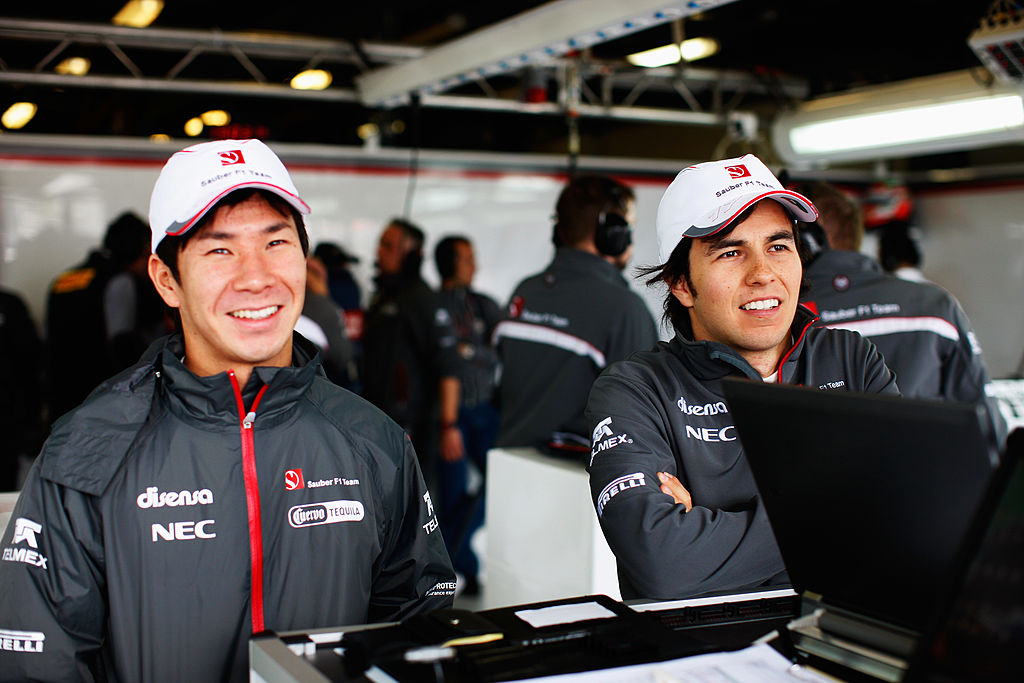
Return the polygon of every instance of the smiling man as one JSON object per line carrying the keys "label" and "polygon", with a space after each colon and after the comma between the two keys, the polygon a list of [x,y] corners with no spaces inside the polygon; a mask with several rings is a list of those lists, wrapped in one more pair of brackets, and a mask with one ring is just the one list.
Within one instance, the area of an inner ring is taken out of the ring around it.
{"label": "smiling man", "polygon": [[403,430],[368,402],[326,381],[313,345],[292,332],[303,306],[308,242],[302,216],[310,212],[278,158],[259,140],[230,140],[194,145],[170,157],[156,183],[149,208],[154,244],[148,272],[165,303],[176,314],[179,332],[155,343],[135,366],[105,382],[79,407],[58,422],[26,482],[4,539],[0,582],[0,680],[247,681],[249,636],[260,631],[324,627],[387,620],[451,605],[455,579],[412,446]]}
{"label": "smiling man", "polygon": [[815,316],[798,304],[802,278],[797,221],[814,221],[818,213],[807,198],[785,189],[759,158],[749,156],[700,164],[681,170],[662,197],[656,221],[661,265],[646,269],[650,284],[666,284],[665,316],[676,329],[675,339],[609,367],[593,384],[586,413],[594,435],[589,468],[595,507],[606,538],[617,559],[622,598],[678,598],[788,584],[788,578],[720,386],[727,376],[853,391],[897,393],[895,381],[876,349],[856,332],[811,328]]}

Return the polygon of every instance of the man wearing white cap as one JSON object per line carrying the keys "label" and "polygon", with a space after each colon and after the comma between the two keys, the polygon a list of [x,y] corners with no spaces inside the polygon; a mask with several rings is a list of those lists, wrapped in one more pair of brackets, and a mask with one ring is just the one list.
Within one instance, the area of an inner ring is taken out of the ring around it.
{"label": "man wearing white cap", "polygon": [[247,681],[249,636],[265,630],[311,628],[396,619],[452,604],[454,576],[412,446],[400,428],[370,404],[325,380],[314,346],[292,331],[303,304],[308,243],[302,216],[310,212],[279,159],[259,140],[227,141],[198,144],[171,156],[155,184],[149,211],[154,243],[148,271],[165,303],[178,315],[179,332],[155,343],[135,366],[105,382],[78,408],[59,420],[28,478],[4,539],[0,586],[0,680]]}
{"label": "man wearing white cap", "polygon": [[622,596],[669,599],[787,584],[788,578],[723,396],[721,380],[728,376],[817,387],[821,389],[897,393],[895,381],[876,349],[859,335],[845,331],[812,328],[815,317],[798,303],[802,278],[797,221],[813,221],[818,213],[804,196],[785,190],[761,160],[750,156],[700,164],[681,170],[662,197],[656,221],[661,265],[646,270],[651,282],[668,285],[664,314],[676,329],[675,339],[609,367],[592,386],[586,413],[594,435],[589,470],[594,503],[606,538],[617,559]]}

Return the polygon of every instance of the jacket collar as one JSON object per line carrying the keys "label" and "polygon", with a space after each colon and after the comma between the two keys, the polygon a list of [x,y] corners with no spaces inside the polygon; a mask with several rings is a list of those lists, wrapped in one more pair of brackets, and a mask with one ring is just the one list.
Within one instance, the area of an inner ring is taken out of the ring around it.
{"label": "jacket collar", "polygon": [[[168,337],[153,359],[154,367],[158,372],[169,409],[208,424],[222,423],[236,425],[241,421],[233,383],[227,372],[207,377],[199,377],[181,363],[185,352],[183,340],[179,333]],[[266,384],[267,388],[259,404],[258,418],[262,424],[276,422],[305,392],[318,374],[323,374],[320,366],[318,349],[298,334],[293,336],[293,354],[292,365],[287,367],[256,367],[245,387],[241,387],[244,407],[248,411],[258,391]]]}
{"label": "jacket collar", "polygon": [[[692,330],[687,324],[686,329],[676,328],[676,334],[669,346],[670,350],[679,357],[695,376],[701,379],[715,379],[738,372],[749,378],[760,380],[761,376],[739,353],[722,343],[707,341],[693,341]],[[791,328],[791,337],[793,344],[781,359],[779,381],[784,382],[791,378],[805,343],[806,332],[817,319],[816,315],[802,305],[798,305]]]}

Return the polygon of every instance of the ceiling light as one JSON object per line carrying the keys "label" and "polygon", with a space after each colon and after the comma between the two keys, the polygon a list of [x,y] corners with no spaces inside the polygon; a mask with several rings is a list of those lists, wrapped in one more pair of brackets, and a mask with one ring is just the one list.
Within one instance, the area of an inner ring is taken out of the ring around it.
{"label": "ceiling light", "polygon": [[55,71],[59,74],[65,75],[84,76],[90,71],[91,63],[89,59],[82,57],[70,57],[63,60],[55,66]]}
{"label": "ceiling light", "polygon": [[141,28],[149,26],[160,14],[164,5],[163,0],[129,0],[113,18],[112,21],[115,25]]}
{"label": "ceiling light", "polygon": [[202,123],[207,126],[213,127],[224,126],[230,123],[231,117],[225,110],[210,110],[202,114],[200,118]]}
{"label": "ceiling light", "polygon": [[861,161],[980,148],[1024,140],[1024,100],[1019,89],[1009,86],[983,87],[966,70],[822,98],[805,103],[798,111],[778,115],[773,127],[773,143],[777,152],[787,163]]}
{"label": "ceiling light", "polygon": [[154,143],[163,144],[171,141],[170,135],[159,133],[149,135],[149,140]]}
{"label": "ceiling light", "polygon": [[187,121],[184,127],[184,132],[191,137],[196,137],[202,133],[204,125],[200,117],[193,117]]}
{"label": "ceiling light", "polygon": [[360,139],[365,140],[379,136],[380,132],[379,127],[373,123],[365,123],[357,127],[357,135]]}
{"label": "ceiling light", "polygon": [[430,49],[419,58],[378,68],[357,76],[355,82],[364,105],[393,107],[408,102],[411,94],[429,95],[438,94],[472,81],[517,71],[527,67],[550,64],[561,56],[695,14],[736,0],[552,0],[533,9]]}
{"label": "ceiling light", "polygon": [[37,110],[37,104],[30,102],[16,102],[9,107],[0,118],[0,122],[5,127],[12,130],[20,129],[28,123],[34,116]]}
{"label": "ceiling light", "polygon": [[329,71],[318,69],[308,69],[299,73],[292,78],[289,85],[294,89],[299,90],[322,90],[328,87],[332,81],[332,75]]}
{"label": "ceiling light", "polygon": [[708,57],[717,53],[720,47],[718,41],[712,38],[701,37],[688,39],[678,45],[671,44],[629,55],[625,58],[633,65],[651,68],[677,63],[682,60],[687,62],[691,62]]}

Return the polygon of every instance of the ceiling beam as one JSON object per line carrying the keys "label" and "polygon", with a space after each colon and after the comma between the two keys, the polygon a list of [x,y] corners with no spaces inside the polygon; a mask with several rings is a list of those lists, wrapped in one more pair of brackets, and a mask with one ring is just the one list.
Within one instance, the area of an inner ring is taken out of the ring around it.
{"label": "ceiling beam", "polygon": [[465,83],[531,66],[545,64],[562,55],[725,4],[733,0],[600,0],[555,0],[539,7],[429,50],[421,57],[356,76],[357,87],[366,106],[396,106],[408,101],[411,92],[422,95],[437,94]]}

